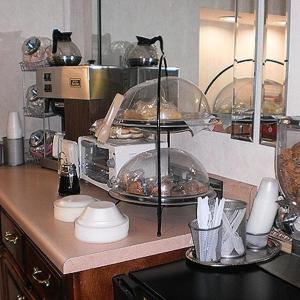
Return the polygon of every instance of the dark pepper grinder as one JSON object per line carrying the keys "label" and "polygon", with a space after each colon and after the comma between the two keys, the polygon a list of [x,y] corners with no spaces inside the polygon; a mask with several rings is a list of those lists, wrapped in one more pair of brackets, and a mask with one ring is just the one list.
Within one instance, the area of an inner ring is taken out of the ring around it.
{"label": "dark pepper grinder", "polygon": [[59,181],[59,187],[58,191],[59,195],[63,196],[70,195],[79,194],[80,192],[80,188],[79,179],[76,171],[76,167],[75,164],[71,164],[71,163],[66,162],[62,164],[60,172]]}

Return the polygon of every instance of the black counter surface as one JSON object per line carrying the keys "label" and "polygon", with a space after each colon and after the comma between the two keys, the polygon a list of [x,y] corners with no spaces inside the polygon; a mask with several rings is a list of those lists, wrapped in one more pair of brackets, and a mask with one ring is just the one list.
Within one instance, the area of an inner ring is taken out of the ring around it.
{"label": "black counter surface", "polygon": [[287,282],[276,277],[256,265],[220,268],[200,266],[184,260],[131,273],[127,277],[126,275],[120,276],[114,278],[115,295],[115,300],[124,299],[139,299],[148,300],[159,299],[178,300],[183,299],[196,300],[214,300],[218,299],[227,300],[233,300],[237,299],[242,300],[293,300],[300,299],[300,289]]}

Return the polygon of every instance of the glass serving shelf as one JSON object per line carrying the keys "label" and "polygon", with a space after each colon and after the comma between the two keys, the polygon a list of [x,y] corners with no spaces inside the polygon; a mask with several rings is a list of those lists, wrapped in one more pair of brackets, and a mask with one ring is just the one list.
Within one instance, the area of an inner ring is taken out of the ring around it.
{"label": "glass serving shelf", "polygon": [[[177,196],[161,197],[161,206],[180,206],[196,204],[198,197],[203,197],[207,196],[211,198],[217,197],[215,191],[210,187],[207,193],[185,196]],[[131,203],[156,206],[158,203],[158,197],[154,196],[146,196],[131,194],[132,193],[121,192],[116,189],[112,189],[108,192],[110,196],[118,200],[127,202]]]}
{"label": "glass serving shelf", "polygon": [[[157,129],[157,123],[156,121],[136,120],[115,120],[113,124],[117,126],[132,127],[136,127],[141,129],[145,131],[156,131]],[[189,130],[189,128],[185,121],[181,120],[176,120],[171,121],[167,120],[168,121],[161,120],[160,122],[160,126],[161,132],[178,132],[185,131]]]}

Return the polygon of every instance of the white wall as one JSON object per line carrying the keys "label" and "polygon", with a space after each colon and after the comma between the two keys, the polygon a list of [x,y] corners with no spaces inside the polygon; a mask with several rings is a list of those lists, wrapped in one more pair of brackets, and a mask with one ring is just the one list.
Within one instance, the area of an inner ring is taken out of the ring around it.
{"label": "white wall", "polygon": [[274,148],[247,142],[231,139],[229,134],[205,131],[202,131],[193,137],[188,133],[173,134],[171,138],[172,144],[175,147],[183,149],[197,157],[202,163],[208,172],[254,185],[259,185],[262,177],[275,177],[274,166]]}
{"label": "white wall", "polygon": [[166,0],[162,1],[158,0],[129,0],[125,1],[119,0],[101,0],[102,9],[102,53],[104,53],[103,64],[111,64],[112,60],[108,50],[110,42],[117,41],[137,42],[135,36],[138,35],[149,37],[160,35],[164,38],[164,47],[169,66],[177,67],[181,67],[181,76],[196,83],[199,79],[198,69],[199,61],[198,49],[199,43],[199,5],[200,1],[194,0]]}
{"label": "white wall", "polygon": [[[5,134],[8,111],[18,111],[22,118],[23,97],[22,74],[19,64],[22,59],[21,47],[24,40],[32,35],[39,36],[51,37],[53,27],[64,29],[65,22],[64,17],[65,10],[64,1],[58,0],[51,1],[41,0],[21,1],[23,0],[13,0],[9,1],[1,1],[0,20],[0,62],[1,60],[0,77],[0,140]],[[42,128],[42,124],[41,120],[33,120],[28,119],[26,122],[26,128],[27,134],[32,131]],[[27,84],[32,84],[34,80],[31,76],[35,74],[28,74],[25,79]],[[53,124],[54,128],[57,125]]]}
{"label": "white wall", "polygon": [[[34,72],[22,74],[19,64],[22,59],[21,47],[24,40],[31,36],[52,37],[52,29],[57,28],[63,31],[73,30],[72,39],[79,47],[84,57],[83,62],[90,58],[91,47],[90,40],[90,11],[89,9],[91,0],[32,0],[28,1],[18,0],[12,0],[8,1],[1,1],[0,20],[0,59],[1,63],[0,74],[0,140],[5,136],[8,111],[18,111],[22,120],[23,113],[22,109],[23,105],[23,89],[22,80],[24,75],[25,83],[25,92],[28,85],[34,84],[35,79]],[[26,118],[26,137],[33,131],[42,128],[42,121],[38,119]],[[60,129],[60,119],[56,117],[50,119],[51,129]]]}

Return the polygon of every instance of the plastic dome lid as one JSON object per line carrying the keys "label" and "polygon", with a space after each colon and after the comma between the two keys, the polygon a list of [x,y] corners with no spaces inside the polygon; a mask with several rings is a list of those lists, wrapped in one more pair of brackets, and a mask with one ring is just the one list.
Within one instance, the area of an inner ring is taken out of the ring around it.
{"label": "plastic dome lid", "polygon": [[[161,78],[161,111],[160,116],[161,120],[182,120],[195,119],[200,117],[202,113],[210,113],[210,109],[206,98],[202,91],[197,86],[190,82],[181,78],[171,76]],[[154,79],[142,83],[133,87],[126,92],[124,96],[124,100],[116,118],[116,120],[124,120],[155,121],[157,113],[157,95],[158,79]]]}
{"label": "plastic dome lid", "polygon": [[65,197],[64,197],[55,201],[54,200],[54,205],[58,207],[69,208],[77,208],[86,207],[89,203],[97,201],[98,200],[88,195],[70,195]]}
{"label": "plastic dome lid", "polygon": [[[231,114],[233,109],[235,113],[239,113],[241,114],[253,111],[253,95],[253,78],[239,78],[234,81],[223,88],[216,97],[213,109],[213,113],[226,113]],[[263,114],[269,114],[273,115],[282,114],[284,110],[283,85],[275,81],[268,79],[264,81],[264,91],[262,109]],[[232,108],[233,90],[235,91],[235,103]]]}
{"label": "plastic dome lid", "polygon": [[[209,190],[209,180],[207,172],[199,161],[185,151],[172,148],[165,148],[161,150],[161,192],[162,198],[168,198],[177,197],[185,198],[206,195]],[[121,194],[128,196],[133,196],[157,198],[158,191],[157,182],[157,150],[151,150],[139,154],[126,163],[121,169],[117,177],[116,183],[113,189]]]}

